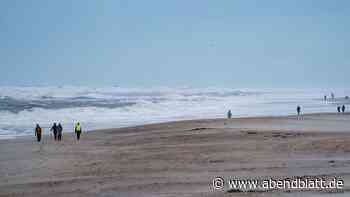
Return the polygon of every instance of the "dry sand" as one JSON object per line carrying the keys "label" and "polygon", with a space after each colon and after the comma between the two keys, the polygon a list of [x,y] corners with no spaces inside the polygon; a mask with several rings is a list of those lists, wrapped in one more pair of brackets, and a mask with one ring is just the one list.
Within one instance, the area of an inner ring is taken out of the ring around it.
{"label": "dry sand", "polygon": [[[83,133],[81,141],[76,142],[72,134],[65,134],[62,142],[55,142],[46,135],[42,144],[37,144],[32,137],[0,141],[0,196],[80,196],[84,197],[95,196],[133,196],[137,197],[148,196],[293,196],[350,196],[350,114],[309,114],[298,120],[295,116],[283,117],[245,118],[226,120],[222,119],[208,120],[195,120],[148,125],[129,128],[102,130],[87,133]],[[307,176],[316,177],[337,177],[345,181],[345,188],[337,193],[326,191],[314,191],[275,190],[264,192],[227,192],[228,186],[223,190],[214,190],[211,184],[213,177],[221,176],[225,178],[261,178],[266,176],[279,177]]]}

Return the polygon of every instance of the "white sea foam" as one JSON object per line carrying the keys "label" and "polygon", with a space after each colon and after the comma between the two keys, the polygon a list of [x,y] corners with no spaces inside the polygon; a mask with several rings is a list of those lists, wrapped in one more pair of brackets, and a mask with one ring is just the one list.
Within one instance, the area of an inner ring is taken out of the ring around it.
{"label": "white sea foam", "polygon": [[297,105],[301,105],[305,113],[318,112],[334,112],[337,104],[348,104],[348,100],[343,99],[346,95],[350,95],[350,91],[342,89],[333,90],[338,99],[331,102],[323,102],[323,94],[330,94],[329,90],[255,90],[240,90],[228,88],[208,88],[204,89],[184,88],[152,88],[146,89],[111,87],[103,88],[74,87],[0,87],[0,139],[24,135],[32,135],[35,123],[39,123],[48,134],[49,126],[54,122],[61,122],[66,132],[73,132],[73,123],[80,120],[85,130],[128,126],[177,120],[225,117],[227,110],[231,109],[234,117],[251,116],[285,115],[294,114]]}

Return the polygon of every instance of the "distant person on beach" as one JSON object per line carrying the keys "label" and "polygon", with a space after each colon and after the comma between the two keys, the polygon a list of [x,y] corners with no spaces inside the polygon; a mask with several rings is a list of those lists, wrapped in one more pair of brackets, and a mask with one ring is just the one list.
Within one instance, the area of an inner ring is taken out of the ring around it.
{"label": "distant person on beach", "polygon": [[331,96],[332,100],[336,99],[335,98],[335,96],[333,92],[332,91]]}
{"label": "distant person on beach", "polygon": [[297,111],[298,117],[301,113],[301,107],[299,106],[297,106]]}
{"label": "distant person on beach", "polygon": [[345,113],[346,108],[344,104],[342,107],[342,112]]}
{"label": "distant person on beach", "polygon": [[57,135],[58,141],[61,141],[62,139],[62,134],[63,128],[61,124],[59,123],[57,127]]}
{"label": "distant person on beach", "polygon": [[79,122],[77,123],[76,123],[75,127],[75,131],[77,139],[78,141],[80,138],[81,133],[82,129],[81,131],[81,126]]}
{"label": "distant person on beach", "polygon": [[58,128],[56,124],[57,123],[54,123],[50,130],[51,131],[52,131],[54,135],[54,139],[56,142],[57,138],[57,134]]}
{"label": "distant person on beach", "polygon": [[37,136],[37,142],[40,142],[41,140],[42,132],[42,128],[38,125],[40,124],[36,124],[35,133],[36,138]]}
{"label": "distant person on beach", "polygon": [[339,105],[337,108],[338,113],[342,112],[341,111],[341,107]]}
{"label": "distant person on beach", "polygon": [[324,101],[327,101],[327,95],[324,96]]}
{"label": "distant person on beach", "polygon": [[231,119],[232,117],[232,113],[230,109],[227,114],[228,119]]}

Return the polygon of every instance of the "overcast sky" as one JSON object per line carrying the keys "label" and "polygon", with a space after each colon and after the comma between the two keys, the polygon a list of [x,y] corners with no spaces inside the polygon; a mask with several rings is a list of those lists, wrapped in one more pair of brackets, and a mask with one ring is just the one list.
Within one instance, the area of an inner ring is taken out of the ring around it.
{"label": "overcast sky", "polygon": [[61,0],[57,1],[37,0],[0,0],[0,85],[69,85],[102,86],[116,85],[125,86],[187,86],[204,87],[211,86],[256,88],[291,87],[348,87],[350,71],[350,1],[310,0],[289,1],[249,0],[170,0],[148,1],[86,0]]}

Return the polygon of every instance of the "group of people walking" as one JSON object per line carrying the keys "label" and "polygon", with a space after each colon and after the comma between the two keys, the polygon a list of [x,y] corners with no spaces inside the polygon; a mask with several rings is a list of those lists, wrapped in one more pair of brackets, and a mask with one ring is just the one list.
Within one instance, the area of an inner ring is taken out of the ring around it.
{"label": "group of people walking", "polygon": [[57,141],[61,141],[62,137],[62,134],[63,128],[60,123],[57,125],[55,124],[57,123],[54,123],[50,130],[51,131],[53,132],[55,142],[57,139]]}
{"label": "group of people walking", "polygon": [[[61,141],[62,139],[63,128],[61,124],[59,122],[58,124],[54,123],[50,130],[51,131],[53,132],[54,140],[57,141]],[[40,142],[43,134],[43,130],[38,123],[37,125],[36,123],[35,134],[36,138],[37,136],[37,141]],[[74,130],[76,135],[76,139],[79,140],[80,140],[80,136],[82,132],[82,129],[80,123],[78,123],[80,122],[76,123]]]}
{"label": "group of people walking", "polygon": [[341,105],[343,106],[337,106],[337,109],[338,113],[343,112],[341,113],[345,113],[346,108],[345,105]]}
{"label": "group of people walking", "polygon": [[[332,91],[330,98],[331,96],[331,100],[335,100],[335,96],[333,92]],[[327,95],[324,95],[324,101],[327,101]]]}
{"label": "group of people walking", "polygon": [[[338,113],[342,113],[340,112],[345,113],[346,109],[346,106],[344,105],[340,106],[337,106],[337,109]],[[300,115],[301,113],[301,107],[299,106],[297,106],[297,114]]]}
{"label": "group of people walking", "polygon": [[[336,100],[336,98],[333,92],[332,94],[331,92],[330,101],[332,101]],[[328,100],[327,95],[324,95],[324,101],[327,101]],[[346,96],[342,98],[346,99],[344,100],[349,100],[349,96]]]}

